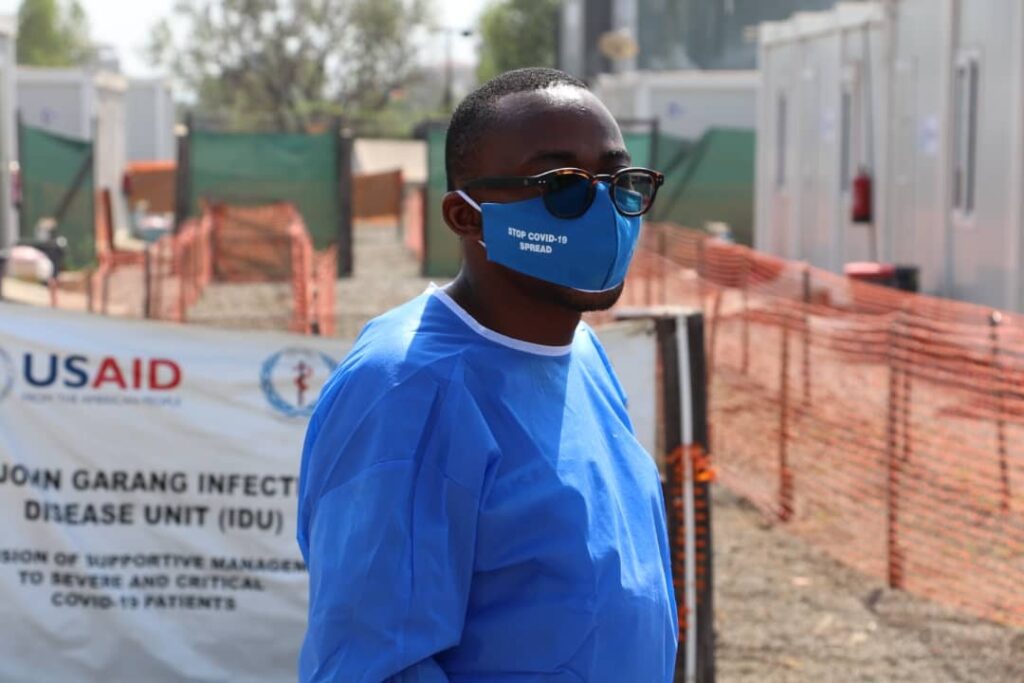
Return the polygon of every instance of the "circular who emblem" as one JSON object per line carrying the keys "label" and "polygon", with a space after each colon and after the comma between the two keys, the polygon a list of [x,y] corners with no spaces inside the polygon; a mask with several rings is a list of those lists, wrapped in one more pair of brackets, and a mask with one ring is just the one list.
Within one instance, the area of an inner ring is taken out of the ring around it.
{"label": "circular who emblem", "polygon": [[309,349],[293,347],[275,353],[265,360],[261,368],[260,381],[261,388],[270,405],[278,412],[289,417],[310,417],[314,409],[322,388],[338,363],[325,354]]}
{"label": "circular who emblem", "polygon": [[14,366],[8,354],[0,347],[0,402],[10,393],[13,386],[15,377]]}

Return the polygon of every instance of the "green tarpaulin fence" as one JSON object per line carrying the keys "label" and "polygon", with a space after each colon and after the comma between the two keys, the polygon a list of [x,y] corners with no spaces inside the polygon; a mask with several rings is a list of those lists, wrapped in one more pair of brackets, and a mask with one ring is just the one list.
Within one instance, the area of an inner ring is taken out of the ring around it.
{"label": "green tarpaulin fence", "polygon": [[648,132],[635,132],[623,131],[623,138],[632,158],[632,165],[640,167],[651,167],[652,153],[656,151],[651,147],[657,143],[657,137]]}
{"label": "green tarpaulin fence", "polygon": [[427,161],[428,178],[426,192],[424,228],[425,235],[423,275],[427,277],[451,277],[458,273],[461,263],[461,254],[458,240],[444,222],[441,212],[442,200],[447,191],[447,181],[445,165],[445,153],[446,129],[442,126],[434,126],[427,130]]}
{"label": "green tarpaulin fence", "polygon": [[94,191],[93,149],[91,142],[63,136],[22,124],[19,131],[19,157],[22,199],[20,209],[20,236],[22,240],[34,240],[37,223],[44,218],[54,218],[63,201],[74,191],[66,210],[57,227],[57,235],[67,239],[64,267],[70,269],[88,267],[95,262]]}
{"label": "green tarpaulin fence", "polygon": [[666,175],[666,180],[653,210],[653,219],[699,229],[711,220],[728,223],[737,242],[751,246],[753,241],[755,162],[755,134],[753,130],[730,129],[711,129],[686,153],[674,164],[666,154],[665,165],[660,168]]}
{"label": "green tarpaulin fence", "polygon": [[187,160],[188,206],[193,215],[199,215],[201,200],[246,205],[292,202],[296,205],[305,222],[317,249],[322,249],[337,241],[342,224],[340,193],[339,145],[340,138],[336,131],[319,134],[287,133],[246,133],[191,130],[188,143]]}

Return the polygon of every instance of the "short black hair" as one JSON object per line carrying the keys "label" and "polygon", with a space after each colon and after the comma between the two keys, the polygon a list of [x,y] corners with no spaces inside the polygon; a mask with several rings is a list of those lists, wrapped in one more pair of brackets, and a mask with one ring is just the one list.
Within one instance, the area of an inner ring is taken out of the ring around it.
{"label": "short black hair", "polygon": [[587,85],[579,79],[559,70],[539,67],[529,67],[506,72],[490,80],[466,97],[459,105],[452,116],[447,133],[445,161],[448,187],[449,192],[455,190],[455,178],[463,176],[474,146],[480,138],[495,122],[496,105],[503,98],[512,94],[542,90],[556,86],[570,86],[588,90]]}

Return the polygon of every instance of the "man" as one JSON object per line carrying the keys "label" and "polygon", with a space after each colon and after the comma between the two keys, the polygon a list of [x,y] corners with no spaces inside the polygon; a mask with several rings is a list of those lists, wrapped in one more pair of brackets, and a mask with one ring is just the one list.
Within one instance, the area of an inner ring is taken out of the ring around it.
{"label": "man", "polygon": [[632,170],[618,125],[582,82],[555,70],[526,69],[501,75],[470,95],[452,116],[446,152],[449,190],[442,207],[446,222],[462,242],[463,268],[456,280],[372,321],[327,386],[309,427],[301,472],[298,539],[310,572],[309,626],[300,660],[301,681],[458,683],[555,682],[663,683],[672,680],[677,630],[663,502],[656,466],[634,437],[621,388],[593,332],[581,322],[581,313],[614,305],[639,235],[640,215],[649,208],[662,178],[654,171]]}

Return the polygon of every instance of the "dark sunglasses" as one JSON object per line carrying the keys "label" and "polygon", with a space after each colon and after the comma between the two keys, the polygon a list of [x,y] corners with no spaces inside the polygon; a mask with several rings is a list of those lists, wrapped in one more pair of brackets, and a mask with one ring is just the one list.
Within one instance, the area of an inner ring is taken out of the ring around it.
{"label": "dark sunglasses", "polygon": [[608,184],[613,203],[620,214],[627,217],[636,217],[644,214],[651,208],[659,188],[664,182],[663,174],[646,168],[626,168],[611,174],[592,174],[584,170],[575,168],[563,168],[528,177],[496,177],[475,179],[465,184],[462,190],[542,187],[542,196],[547,210],[557,218],[572,219],[583,215],[593,203],[596,193],[596,183],[603,182]]}

